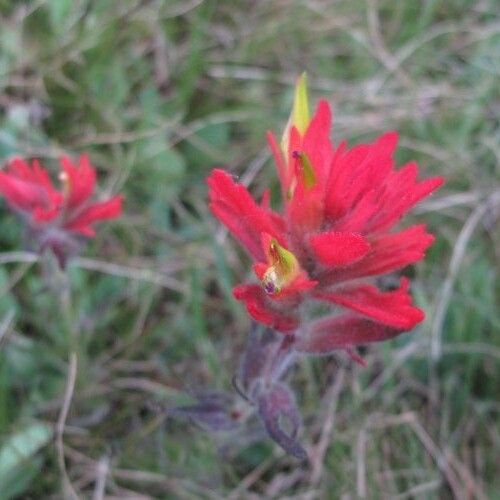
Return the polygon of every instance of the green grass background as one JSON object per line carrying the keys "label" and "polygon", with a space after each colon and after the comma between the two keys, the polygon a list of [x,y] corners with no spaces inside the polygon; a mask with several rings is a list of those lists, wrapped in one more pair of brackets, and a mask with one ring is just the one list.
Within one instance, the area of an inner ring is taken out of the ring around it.
{"label": "green grass background", "polygon": [[[500,175],[500,8],[496,0],[351,0],[176,0],[158,1],[56,0],[0,1],[0,163],[15,155],[40,158],[55,173],[59,155],[87,152],[98,169],[101,193],[122,192],[126,197],[124,218],[103,225],[83,256],[70,266],[68,282],[23,251],[21,228],[2,202],[0,221],[0,498],[71,498],[67,482],[80,498],[339,498],[499,498],[500,328],[498,298]],[[239,175],[257,197],[270,185],[277,202],[277,180],[264,137],[266,129],[281,132],[290,107],[295,77],[307,70],[313,99],[324,96],[334,105],[334,139],[348,138],[351,144],[373,139],[384,130],[397,129],[401,135],[397,161],[418,160],[422,176],[444,175],[448,183],[404,222],[425,221],[438,238],[425,261],[406,271],[412,276],[414,297],[428,317],[415,331],[366,350],[367,368],[357,367],[343,356],[303,360],[292,376],[305,424],[300,439],[312,457],[310,467],[300,466],[267,439],[250,444],[244,436],[211,435],[150,409],[151,403],[182,401],[188,392],[204,387],[232,390],[230,382],[251,323],[242,308],[231,297],[231,287],[251,274],[249,260],[207,212],[205,177],[215,165]],[[78,338],[78,371],[64,430],[62,454],[55,429],[63,411],[71,338]]]}

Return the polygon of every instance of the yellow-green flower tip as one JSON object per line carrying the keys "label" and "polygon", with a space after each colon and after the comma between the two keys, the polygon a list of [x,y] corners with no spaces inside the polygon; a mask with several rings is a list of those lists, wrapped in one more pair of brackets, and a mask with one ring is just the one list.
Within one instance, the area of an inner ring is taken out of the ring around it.
{"label": "yellow-green flower tip", "polygon": [[262,281],[262,285],[267,294],[271,295],[275,295],[280,293],[283,287],[285,287],[289,284],[296,278],[300,271],[300,266],[298,261],[294,254],[280,245],[275,238],[266,237],[266,253],[269,266],[264,274]]}
{"label": "yellow-green flower tip", "polygon": [[304,135],[310,123],[309,104],[307,84],[307,76],[304,71],[297,80],[295,88],[293,105],[291,113],[283,134],[281,142],[281,148],[286,159],[288,155],[289,136],[291,127],[295,126],[300,134]]}
{"label": "yellow-green flower tip", "polygon": [[296,173],[298,175],[302,175],[304,184],[307,189],[313,188],[316,184],[316,177],[314,169],[308,156],[303,152],[297,152],[293,154],[299,162],[300,167],[301,171]]}
{"label": "yellow-green flower tip", "polygon": [[310,121],[307,82],[307,76],[305,72],[298,78],[295,89],[294,102],[292,114],[292,123],[298,130],[301,135],[303,135],[307,129]]}

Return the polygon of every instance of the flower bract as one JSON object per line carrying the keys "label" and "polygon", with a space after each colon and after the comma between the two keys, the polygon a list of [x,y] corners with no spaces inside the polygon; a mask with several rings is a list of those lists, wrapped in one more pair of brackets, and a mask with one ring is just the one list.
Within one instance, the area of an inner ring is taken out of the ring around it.
{"label": "flower bract", "polygon": [[59,175],[60,187],[56,187],[50,178],[46,169],[36,160],[30,163],[20,158],[16,158],[10,161],[5,170],[0,171],[0,191],[11,209],[22,216],[26,223],[30,234],[37,242],[38,249],[51,248],[61,262],[78,247],[78,241],[85,237],[89,238],[95,235],[93,224],[102,220],[119,217],[122,211],[122,196],[118,195],[102,201],[96,202],[91,200],[96,184],[96,172],[87,155],[82,155],[76,163],[66,157],[61,158],[60,163],[61,169]]}
{"label": "flower bract", "polygon": [[[275,161],[280,182],[283,206],[280,212],[271,209],[267,195],[261,203],[256,202],[245,187],[235,181],[229,173],[216,168],[208,178],[211,211],[246,249],[254,261],[255,282],[235,286],[234,296],[243,302],[253,319],[286,334],[296,334],[298,350],[317,353],[390,338],[411,329],[424,319],[424,312],[413,304],[409,291],[410,280],[402,277],[396,289],[384,290],[377,287],[377,277],[400,270],[421,260],[434,239],[422,223],[398,230],[398,222],[412,207],[439,187],[444,182],[440,176],[419,181],[417,163],[411,162],[397,169],[393,156],[398,142],[398,132],[387,132],[371,143],[348,147],[345,141],[334,146],[330,138],[332,116],[328,102],[320,100],[313,115],[309,116],[306,82],[304,75],[298,79],[292,113],[280,143],[270,131],[267,138]],[[331,304],[331,313],[321,317],[310,315],[308,305],[319,302]]]}

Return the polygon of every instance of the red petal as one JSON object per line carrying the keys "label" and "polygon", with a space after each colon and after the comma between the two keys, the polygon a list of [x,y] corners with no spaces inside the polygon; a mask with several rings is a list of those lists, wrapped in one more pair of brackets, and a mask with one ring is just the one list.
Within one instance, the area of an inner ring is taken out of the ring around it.
{"label": "red petal", "polygon": [[382,292],[374,286],[368,285],[363,285],[355,287],[341,289],[335,292],[319,292],[314,294],[315,297],[324,300],[338,304],[356,311],[384,324],[398,329],[409,330],[413,328],[424,319],[425,316],[422,310],[413,306],[411,296],[408,294],[409,282],[408,278],[402,278],[400,288],[396,290],[388,292]]}
{"label": "red petal", "polygon": [[294,192],[293,197],[289,203],[288,208],[288,215],[291,222],[291,227],[294,235],[298,237],[305,232],[317,231],[321,226],[324,214],[322,186],[318,185],[309,190],[305,189],[302,183],[298,183]]}
{"label": "red petal", "polygon": [[310,238],[310,244],[316,256],[321,263],[330,266],[341,266],[351,264],[363,258],[369,251],[370,245],[362,235],[356,233],[340,232],[332,231],[315,235]]}
{"label": "red petal", "polygon": [[[302,170],[300,163],[300,155],[304,146],[300,135],[296,128],[292,127],[290,131],[289,152],[289,161],[288,166],[293,172],[293,179],[287,192],[287,199],[289,199],[287,207],[291,230],[298,236],[305,231],[315,231],[321,226],[324,214],[324,171],[327,167],[323,163],[322,157],[317,151],[313,156],[316,160],[313,160],[307,155],[313,173],[314,179],[312,186],[306,186],[306,176],[301,174]],[[333,151],[330,144],[330,150],[332,156]]]}
{"label": "red petal", "polygon": [[10,171],[17,172],[20,177],[25,180],[39,186],[45,190],[51,198],[61,198],[63,195],[56,190],[47,172],[40,164],[37,160],[33,160],[31,166],[26,162],[20,159],[14,159],[11,164]]}
{"label": "red petal", "polygon": [[33,161],[32,166],[20,158],[15,158],[10,162],[7,172],[0,172],[0,191],[5,197],[10,205],[15,208],[23,211],[44,210],[54,210],[59,206],[62,200],[62,196],[59,192],[55,190],[46,171],[40,165],[37,161]]}
{"label": "red petal", "polygon": [[325,195],[325,212],[327,217],[331,220],[337,219],[344,215],[348,207],[345,198],[345,194],[353,180],[352,173],[353,167],[363,163],[370,151],[370,146],[365,144],[359,145],[345,152],[345,144],[341,144],[338,149],[332,161],[329,178],[327,184]]}
{"label": "red petal", "polygon": [[260,281],[262,281],[266,272],[269,268],[269,264],[267,263],[257,262],[259,263],[256,263],[252,266],[255,274]]}
{"label": "red petal", "polygon": [[9,173],[0,172],[0,191],[12,207],[22,210],[30,211],[38,204],[43,204],[46,198],[42,189],[38,186],[15,177]]}
{"label": "red petal", "polygon": [[294,165],[295,161],[296,152],[301,151],[303,143],[302,137],[300,133],[296,127],[292,126],[289,132],[289,142],[288,147],[289,147],[287,159],[287,166],[292,172],[291,166]]}
{"label": "red petal", "polygon": [[233,294],[236,299],[244,302],[248,312],[255,320],[265,324],[279,331],[288,332],[297,328],[299,322],[295,316],[288,315],[274,308],[267,296],[260,286],[256,285],[239,285],[233,289]]}
{"label": "red petal", "polygon": [[340,348],[344,349],[356,345],[387,340],[397,336],[402,333],[402,330],[392,328],[370,320],[346,314],[346,315],[327,317],[314,322],[303,336],[296,338],[295,348],[299,351],[318,354],[324,354]]}
{"label": "red petal", "polygon": [[399,137],[398,131],[389,131],[384,133],[376,141],[374,145],[379,151],[382,156],[385,155],[391,156],[396,149]]}
{"label": "red petal", "polygon": [[12,159],[9,163],[8,168],[9,174],[24,180],[33,182],[37,184],[34,174],[33,170],[29,163],[21,158],[16,157]]}
{"label": "red petal", "polygon": [[20,158],[14,158],[10,163],[8,168],[9,174],[22,180],[44,188],[50,192],[56,192],[54,187],[47,172],[40,164],[37,160],[33,160],[32,165]]}
{"label": "red petal", "polygon": [[356,278],[383,274],[403,268],[424,258],[425,250],[434,242],[434,237],[425,231],[425,225],[416,225],[397,233],[389,233],[370,238],[371,250],[362,260],[347,268],[330,270],[324,273],[319,281],[324,285],[333,284]]}
{"label": "red petal", "polygon": [[271,191],[268,187],[263,193],[261,199],[261,204],[260,204],[263,209],[268,210],[270,209],[270,207]]}
{"label": "red petal", "polygon": [[363,196],[375,186],[382,186],[394,167],[393,154],[397,144],[398,136],[397,132],[387,132],[377,139],[374,143],[370,145],[370,149],[365,161],[356,166],[351,169],[352,175],[346,190],[343,192],[346,205],[350,209],[358,203]]}
{"label": "red petal", "polygon": [[426,226],[423,224],[416,225],[399,232],[379,236],[371,240],[372,250],[365,260],[359,264],[363,274],[381,274],[403,268],[410,264],[418,261],[424,258],[424,254],[427,249],[434,241],[434,236],[426,231]]}
{"label": "red petal", "polygon": [[328,216],[334,220],[346,215],[375,186],[382,186],[386,178],[394,167],[392,156],[397,143],[398,136],[396,132],[388,132],[371,144],[359,145],[341,155],[337,155],[332,163],[331,172],[327,187],[325,209]]}
{"label": "red petal", "polygon": [[290,297],[292,295],[309,290],[317,286],[318,282],[314,280],[310,280],[305,271],[301,271],[299,275],[286,287],[282,291],[277,297],[278,299],[282,299],[286,297]]}
{"label": "red petal", "polygon": [[62,157],[60,161],[62,168],[68,177],[69,185],[69,193],[67,201],[67,206],[71,209],[75,208],[81,205],[90,197],[93,192],[95,187],[96,175],[95,170],[90,163],[87,155],[81,155],[78,165],[73,164],[71,160],[67,157]]}
{"label": "red petal", "polygon": [[209,186],[210,208],[213,213],[247,249],[256,260],[265,260],[261,245],[261,233],[266,232],[276,238],[281,244],[285,244],[281,233],[284,225],[278,215],[257,205],[244,186],[234,182],[230,175],[220,169],[214,169],[207,180]]}
{"label": "red petal", "polygon": [[[316,111],[303,137],[295,126],[291,126],[289,131],[288,152],[286,166],[285,184],[283,192],[287,205],[288,216],[290,221],[290,227],[295,236],[300,237],[300,233],[317,230],[323,221],[324,209],[324,194],[327,176],[334,152],[332,144],[329,138],[331,121],[331,113],[328,103],[324,100],[319,103]],[[305,156],[311,171],[312,182],[306,180],[307,176],[303,172],[304,167],[300,162],[301,155]]]}
{"label": "red petal", "polygon": [[374,215],[380,211],[379,203],[380,195],[378,189],[374,188],[366,192],[356,205],[340,221],[336,221],[334,225],[336,231],[364,232],[366,233],[367,224]]}
{"label": "red petal", "polygon": [[267,139],[274,157],[275,162],[282,189],[282,195],[285,200],[286,197],[286,192],[289,186],[290,180],[290,175],[281,150],[272,132],[268,130],[267,135]]}
{"label": "red petal", "polygon": [[332,144],[330,140],[331,124],[331,112],[329,103],[324,99],[319,101],[314,115],[311,120],[303,139],[302,149],[307,155],[314,169],[316,177],[320,183],[324,186],[326,178],[334,152]]}
{"label": "red petal", "polygon": [[364,229],[371,232],[389,229],[392,226],[409,210],[417,203],[437,189],[443,184],[444,180],[442,177],[438,177],[430,178],[420,182],[416,181],[418,170],[417,163],[411,162],[396,172],[392,172],[384,186],[379,191],[379,206],[377,211]]}
{"label": "red petal", "polygon": [[83,210],[77,215],[65,223],[65,229],[81,233],[87,236],[94,236],[95,232],[90,226],[90,224],[101,220],[117,218],[122,214],[122,206],[123,196],[116,196],[108,200],[98,203],[94,203]]}
{"label": "red petal", "polygon": [[40,223],[51,221],[58,217],[60,213],[60,207],[54,207],[47,209],[40,207],[35,207],[32,212],[32,220],[38,223],[42,222]]}

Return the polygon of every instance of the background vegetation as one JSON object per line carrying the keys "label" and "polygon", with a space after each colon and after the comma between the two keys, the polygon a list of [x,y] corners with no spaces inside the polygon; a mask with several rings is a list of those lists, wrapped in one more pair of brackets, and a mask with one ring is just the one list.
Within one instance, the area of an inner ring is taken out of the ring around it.
{"label": "background vegetation", "polygon": [[[99,171],[102,192],[124,192],[126,216],[101,226],[96,239],[70,267],[71,305],[62,278],[24,251],[20,224],[1,204],[0,231],[0,498],[61,497],[61,480],[86,498],[499,498],[500,320],[498,313],[500,108],[500,18],[496,0],[364,0],[167,0],[38,0],[28,1],[0,0],[0,163],[15,155],[40,158],[56,173],[58,156],[88,152]],[[438,238],[426,261],[410,269],[416,301],[427,310],[427,322],[398,340],[366,349],[367,369],[359,368],[343,356],[304,360],[293,374],[305,423],[301,439],[312,458],[310,467],[301,467],[270,441],[206,433],[185,422],[173,421],[153,405],[187,400],[185,395],[206,388],[228,389],[251,322],[231,296],[231,286],[250,275],[249,261],[207,211],[205,178],[213,165],[230,169],[259,196],[269,184],[278,195],[276,177],[264,137],[265,129],[281,131],[290,106],[293,83],[300,71],[307,70],[313,97],[326,96],[334,106],[334,139],[349,138],[351,144],[372,139],[386,129],[401,131],[398,161],[418,160],[423,176],[445,175],[448,184],[415,211],[412,220],[425,220]],[[80,339],[77,374],[68,365],[69,330]]]}

